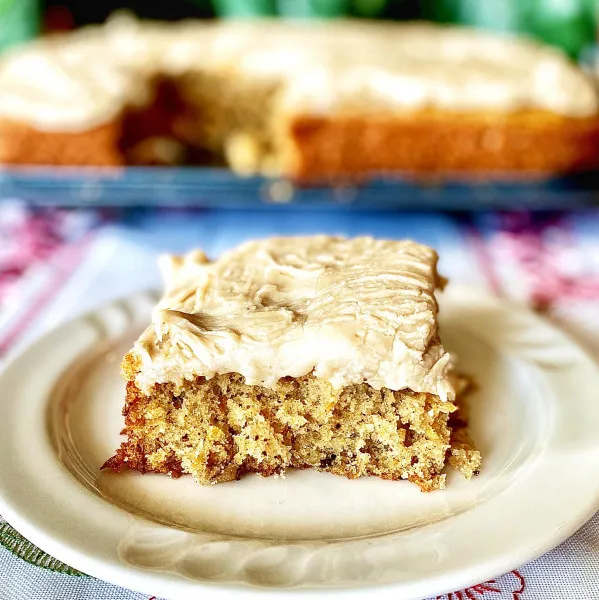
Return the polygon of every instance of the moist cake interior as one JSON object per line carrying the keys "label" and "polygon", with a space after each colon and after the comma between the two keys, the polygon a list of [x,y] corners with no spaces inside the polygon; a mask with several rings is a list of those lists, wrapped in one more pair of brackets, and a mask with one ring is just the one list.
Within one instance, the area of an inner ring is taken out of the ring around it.
{"label": "moist cake interior", "polygon": [[267,476],[284,474],[287,468],[312,468],[352,478],[370,475],[394,480],[408,479],[427,491],[444,487],[446,474],[442,473],[448,456],[452,465],[469,479],[480,467],[480,456],[465,432],[458,423],[453,434],[448,422],[459,407],[454,403],[443,402],[436,395],[408,391],[376,390],[367,384],[353,385],[336,391],[327,381],[310,376],[280,379],[275,389],[246,385],[240,374],[217,375],[209,380],[199,378],[176,393],[172,385],[158,385],[150,397],[142,395],[133,382],[128,383],[125,409],[127,441],[103,467],[119,471],[126,467],[142,472],[166,473],[176,477],[188,472],[201,484],[231,481],[250,471]]}
{"label": "moist cake interior", "polygon": [[119,145],[128,164],[147,165],[174,165],[178,164],[229,165],[239,174],[281,172],[274,151],[284,148],[284,142],[278,141],[277,130],[278,114],[275,104],[278,84],[197,69],[179,76],[163,76],[152,82],[152,100],[149,105],[140,108],[132,107],[122,116],[122,133]]}

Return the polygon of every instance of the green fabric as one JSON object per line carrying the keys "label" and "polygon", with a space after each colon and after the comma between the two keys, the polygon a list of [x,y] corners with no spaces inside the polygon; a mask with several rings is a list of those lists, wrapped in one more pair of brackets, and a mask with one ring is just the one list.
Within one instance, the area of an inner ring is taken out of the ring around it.
{"label": "green fabric", "polygon": [[15,555],[20,558],[31,564],[51,571],[73,576],[88,576],[83,573],[59,561],[41,550],[22,536],[5,521],[0,524],[0,544],[6,548]]}
{"label": "green fabric", "polygon": [[582,50],[594,43],[596,35],[597,18],[595,0],[423,0],[423,15],[428,18],[443,22],[466,24],[489,29],[527,34],[531,35],[543,41],[560,47],[573,57],[578,57]]}
{"label": "green fabric", "polygon": [[371,17],[379,15],[388,4],[390,0],[213,0],[214,7],[218,15],[224,17],[256,17],[278,15],[288,18],[328,18],[354,14],[360,16]]}
{"label": "green fabric", "polygon": [[352,11],[356,16],[367,17],[374,17],[380,15],[383,11],[388,3],[387,0],[353,0],[352,5]]}
{"label": "green fabric", "polygon": [[275,0],[213,0],[214,7],[217,14],[222,17],[252,17],[271,16],[277,13]]}
{"label": "green fabric", "polygon": [[[442,22],[463,24],[500,31],[528,34],[548,43],[558,46],[574,57],[578,57],[581,52],[595,41],[598,9],[595,0],[421,0],[417,3],[407,0],[213,0],[216,12],[222,17],[261,17],[277,15],[288,18],[331,18],[348,15],[363,17],[420,17]],[[0,0],[0,5],[14,0]]]}
{"label": "green fabric", "polygon": [[523,25],[522,29],[551,44],[559,46],[572,56],[577,57],[588,46],[594,42],[596,22],[595,7],[592,2],[585,0],[538,0],[534,3],[530,0],[523,5],[525,5],[521,19]]}
{"label": "green fabric", "polygon": [[39,28],[39,12],[37,0],[0,0],[0,51],[15,44],[23,42],[36,36]]}
{"label": "green fabric", "polygon": [[327,18],[343,16],[349,13],[350,8],[350,4],[349,0],[277,0],[277,6],[278,12],[281,16],[291,18]]}

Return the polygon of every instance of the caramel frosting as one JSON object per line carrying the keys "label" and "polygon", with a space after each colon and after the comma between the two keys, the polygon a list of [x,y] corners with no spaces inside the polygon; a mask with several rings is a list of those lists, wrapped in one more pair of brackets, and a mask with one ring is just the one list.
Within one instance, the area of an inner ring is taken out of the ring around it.
{"label": "caramel frosting", "polygon": [[544,110],[570,117],[589,117],[599,111],[598,93],[591,79],[558,50],[534,42],[461,28],[419,23],[407,24],[351,21],[325,22],[277,21],[145,23],[121,15],[102,26],[93,26],[62,36],[39,41],[7,53],[0,62],[0,116],[21,120],[44,130],[82,130],[112,119],[127,105],[147,102],[152,75],[215,69],[235,77],[251,77],[281,84],[280,102],[282,111],[325,114],[341,110],[398,111],[433,108],[458,112]]}
{"label": "caramel frosting", "polygon": [[244,375],[247,384],[273,387],[281,377],[299,377],[312,372],[337,388],[365,382],[376,388],[405,389],[436,394],[446,401],[455,395],[449,378],[450,356],[443,349],[437,333],[435,290],[439,282],[436,270],[437,254],[430,248],[411,241],[384,241],[366,237],[351,239],[324,236],[275,238],[249,242],[225,253],[213,263],[199,250],[182,257],[162,257],[161,262],[166,291],[155,309],[151,326],[143,333],[128,356],[139,368],[135,382],[147,394],[154,384],[168,382],[180,386],[187,380],[232,372]]}
{"label": "caramel frosting", "polygon": [[6,53],[0,61],[0,115],[29,124],[41,130],[77,131],[89,129],[118,117],[124,106],[131,104],[143,104],[151,97],[150,78],[135,70],[136,64],[125,54],[119,53],[107,37],[108,29],[96,28],[83,29],[68,35],[39,40]]}

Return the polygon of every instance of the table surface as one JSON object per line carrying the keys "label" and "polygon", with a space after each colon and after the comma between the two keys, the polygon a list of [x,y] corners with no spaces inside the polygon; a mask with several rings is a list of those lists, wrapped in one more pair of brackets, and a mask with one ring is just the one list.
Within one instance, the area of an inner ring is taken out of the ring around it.
{"label": "table surface", "polygon": [[[0,361],[58,323],[106,301],[158,283],[155,257],[162,252],[182,252],[198,245],[213,256],[246,239],[271,235],[322,233],[416,239],[439,249],[441,272],[453,280],[486,287],[497,294],[536,309],[561,326],[599,358],[599,209],[565,213],[483,212],[471,214],[319,211],[295,210],[85,210],[33,209],[17,201],[0,203]],[[487,583],[440,597],[444,600],[577,600],[596,599],[599,585],[599,515],[558,548],[530,564]],[[44,555],[0,519],[0,600],[58,599],[71,600],[104,599],[133,600],[147,597],[80,574]]]}

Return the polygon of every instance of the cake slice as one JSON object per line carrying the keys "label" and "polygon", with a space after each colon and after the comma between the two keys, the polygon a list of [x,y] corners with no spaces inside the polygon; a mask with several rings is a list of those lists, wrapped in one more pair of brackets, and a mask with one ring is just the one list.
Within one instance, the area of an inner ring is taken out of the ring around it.
{"label": "cake slice", "polygon": [[126,440],[103,468],[164,473],[176,476],[189,472],[201,485],[234,480],[244,474],[281,475],[289,468],[313,468],[352,478],[369,475],[390,479],[408,479],[427,491],[445,486],[444,466],[450,461],[469,477],[479,469],[480,455],[460,434],[457,450],[452,453],[452,423],[462,424],[456,417],[456,387],[449,354],[443,348],[438,335],[435,290],[442,283],[436,271],[437,254],[431,248],[409,241],[383,241],[365,237],[352,239],[318,236],[267,239],[245,243],[212,263],[199,250],[182,257],[165,257],[161,263],[166,289],[153,314],[152,322],[121,363],[127,384],[124,412]]}

